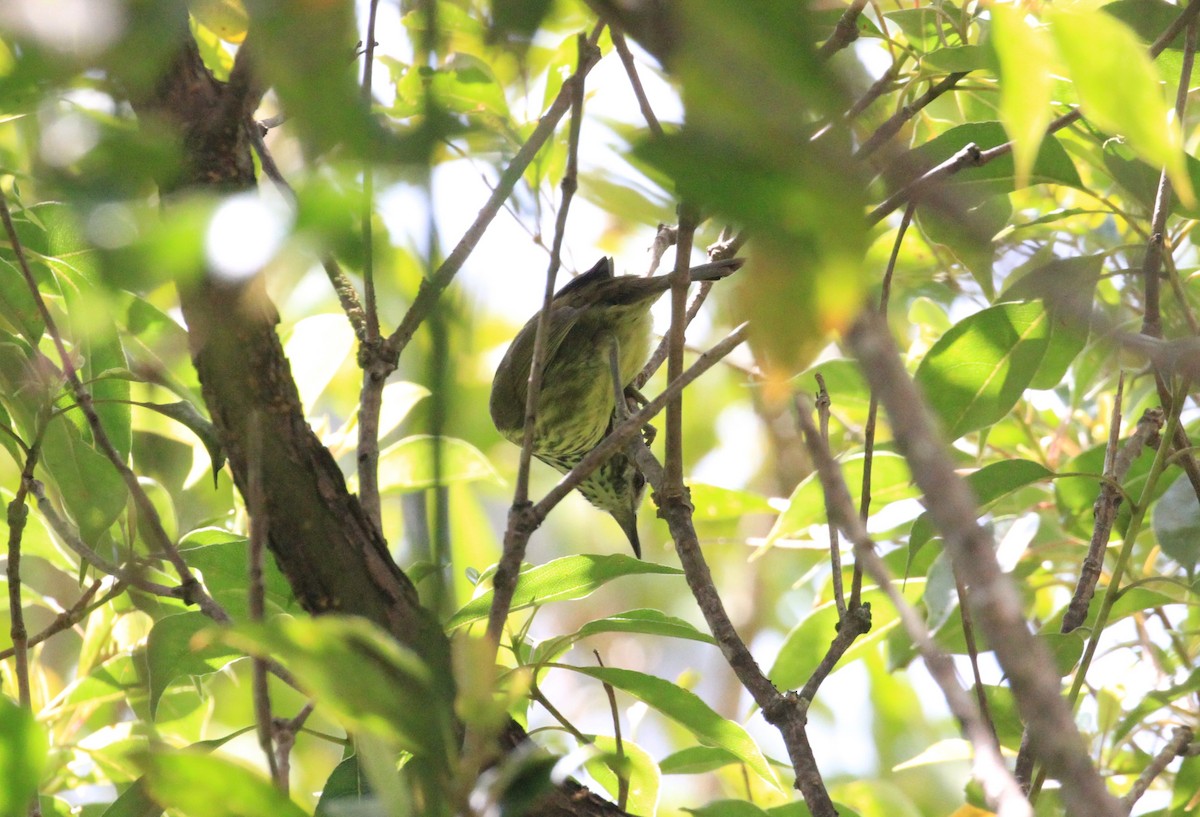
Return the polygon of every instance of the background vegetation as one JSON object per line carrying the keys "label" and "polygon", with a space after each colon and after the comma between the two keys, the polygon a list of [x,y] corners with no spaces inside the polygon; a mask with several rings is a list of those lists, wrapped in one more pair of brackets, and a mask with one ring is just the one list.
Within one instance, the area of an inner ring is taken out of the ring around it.
{"label": "background vegetation", "polygon": [[[1191,384],[1200,382],[1197,118],[1189,106],[1199,5],[1150,0],[1032,4],[734,2],[276,2],[272,0],[25,0],[0,7],[0,491],[8,508],[0,676],[0,815],[502,814],[903,815],[1192,813],[1199,797],[1196,567],[1200,559],[1200,485]],[[526,475],[484,410],[494,364],[545,288],[611,253],[632,273],[701,259],[746,256],[737,276],[716,286],[683,344],[682,297],[671,308],[671,362],[642,389],[651,398],[707,366],[659,426],[653,449],[666,463],[640,521],[645,561],[633,560],[615,523],[585,503],[539,463]]]}

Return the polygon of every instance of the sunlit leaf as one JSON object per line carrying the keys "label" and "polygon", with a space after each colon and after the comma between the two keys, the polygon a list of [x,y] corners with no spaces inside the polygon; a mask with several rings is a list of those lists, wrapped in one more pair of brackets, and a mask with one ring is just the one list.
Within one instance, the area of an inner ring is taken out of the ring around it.
{"label": "sunlit leaf", "polygon": [[915,378],[938,417],[949,440],[998,422],[1011,411],[1031,381],[1049,345],[1051,330],[1049,314],[1042,302],[997,305],[972,315],[956,324],[928,352],[915,374]]}
{"label": "sunlit leaf", "polygon": [[779,779],[752,737],[739,725],[720,716],[694,693],[661,678],[630,670],[600,667],[576,667],[576,671],[608,684],[637,698],[687,729],[705,745],[724,748],[744,762],[751,771],[772,787],[782,790]]}
{"label": "sunlit leaf", "polygon": [[997,4],[991,11],[992,44],[998,59],[1000,71],[1000,117],[1013,143],[1015,186],[1022,187],[1029,183],[1046,129],[1052,118],[1053,77],[1048,69],[1052,65],[1053,43],[1048,33],[1028,20],[1016,7]]}
{"label": "sunlit leaf", "polygon": [[[160,805],[177,810],[188,817],[258,817],[269,814],[279,817],[306,817],[306,812],[280,791],[262,774],[225,758],[193,750],[178,751],[157,751],[144,755],[140,761],[145,770],[146,785],[152,796]],[[219,796],[215,796],[214,786],[219,790]]]}
{"label": "sunlit leaf", "polygon": [[164,692],[171,683],[184,676],[207,675],[220,669],[241,653],[220,642],[203,646],[193,640],[198,633],[213,626],[212,619],[200,613],[187,612],[165,617],[156,622],[147,640],[146,657],[148,676],[150,710],[152,717]]}
{"label": "sunlit leaf", "polygon": [[[623,576],[648,574],[678,576],[683,574],[679,569],[644,561],[622,554],[611,554],[606,556],[588,555],[569,556],[553,560],[543,565],[522,570],[513,597],[511,610],[515,611],[537,604],[584,598],[605,584]],[[470,601],[451,617],[446,626],[450,629],[487,618],[491,607],[493,592],[488,590]]]}
{"label": "sunlit leaf", "polygon": [[381,494],[402,493],[457,482],[499,478],[486,457],[476,448],[463,440],[446,437],[439,439],[425,434],[404,438],[380,452],[379,463],[379,487]]}
{"label": "sunlit leaf", "polygon": [[1162,90],[1160,79],[1143,45],[1129,28],[1108,14],[1076,8],[1067,11],[1054,9],[1049,15],[1051,31],[1059,53],[1067,65],[1086,115],[1104,129],[1125,138],[1132,149],[1154,166],[1165,167],[1177,193],[1184,202],[1191,203],[1194,199],[1190,178],[1186,171],[1181,133]]}
{"label": "sunlit leaf", "polygon": [[369,731],[420,757],[421,762],[439,766],[446,762],[453,723],[445,687],[437,687],[430,669],[418,656],[364,618],[331,616],[302,619],[278,618],[261,625],[242,625],[219,636],[224,642],[259,655],[276,657],[295,674],[302,687],[351,728]]}
{"label": "sunlit leaf", "polygon": [[29,711],[22,708],[5,696],[0,696],[0,735],[5,736],[0,742],[0,815],[15,817],[26,814],[37,790],[47,756],[48,744],[46,733]]}
{"label": "sunlit leaf", "polygon": [[[805,535],[809,527],[826,522],[826,514],[823,489],[817,475],[813,473],[804,479],[789,497],[787,507],[776,520],[767,538],[768,543]],[[898,500],[916,496],[917,492],[904,458],[892,452],[878,451],[872,459],[870,492],[873,505],[877,508]],[[860,503],[865,462],[864,455],[850,455],[841,464],[843,477],[851,494],[851,500],[855,507]]]}

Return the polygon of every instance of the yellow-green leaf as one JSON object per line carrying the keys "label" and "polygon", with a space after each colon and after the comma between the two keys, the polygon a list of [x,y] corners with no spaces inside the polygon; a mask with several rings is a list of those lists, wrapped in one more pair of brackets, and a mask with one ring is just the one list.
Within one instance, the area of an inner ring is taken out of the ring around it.
{"label": "yellow-green leaf", "polygon": [[1059,54],[1065,62],[1087,117],[1103,129],[1124,137],[1131,149],[1154,166],[1165,168],[1181,200],[1190,205],[1195,198],[1186,169],[1180,130],[1164,95],[1159,76],[1136,34],[1122,22],[1100,11],[1074,10],[1051,12],[1051,31]]}

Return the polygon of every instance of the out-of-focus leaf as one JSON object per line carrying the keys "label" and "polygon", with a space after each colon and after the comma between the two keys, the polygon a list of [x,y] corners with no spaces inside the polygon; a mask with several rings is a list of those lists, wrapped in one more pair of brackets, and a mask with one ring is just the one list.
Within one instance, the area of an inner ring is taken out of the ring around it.
{"label": "out-of-focus leaf", "polygon": [[[857,313],[868,283],[862,257],[867,242],[862,217],[867,186],[850,154],[849,141],[839,129],[814,141],[811,118],[834,114],[842,105],[838,87],[812,46],[813,25],[805,4],[774,0],[746,4],[731,0],[694,0],[680,21],[684,31],[673,69],[682,81],[687,123],[681,132],[636,147],[637,154],[671,176],[681,198],[747,227],[757,236],[756,251],[732,285],[739,317],[751,317],[751,341],[773,391],[782,391],[782,381],[807,365],[832,331],[843,329]],[[747,94],[741,77],[756,76],[755,93]],[[736,123],[755,121],[753,132]]]}
{"label": "out-of-focus leaf", "polygon": [[[469,443],[461,439],[446,437],[439,439],[426,435],[415,435],[401,440],[382,451],[379,458],[379,486],[381,494],[401,493],[429,488],[441,484],[487,479],[500,480],[485,455]],[[442,459],[440,475],[435,467],[435,449],[440,449]]]}
{"label": "out-of-focus leaf", "polygon": [[370,797],[372,791],[365,774],[361,768],[357,754],[340,761],[326,780],[314,813],[314,817],[334,817],[348,807],[352,808],[361,805],[363,800]]}
{"label": "out-of-focus leaf", "polygon": [[1013,143],[1015,182],[1016,187],[1025,187],[1032,174],[1046,130],[1052,116],[1053,77],[1048,69],[1052,62],[1054,47],[1050,36],[1044,29],[1029,25],[1024,14],[1015,7],[996,5],[991,14],[991,41],[999,62],[1000,118]]}
{"label": "out-of-focus leaf", "polygon": [[[1165,0],[1116,0],[1101,6],[1100,10],[1115,17],[1135,32],[1147,46],[1155,41],[1180,15],[1180,7]],[[1180,31],[1167,47],[1173,49],[1182,49],[1184,45],[1184,32]]]}
{"label": "out-of-focus leaf", "polygon": [[1176,561],[1191,577],[1195,572],[1196,564],[1200,559],[1200,509],[1195,492],[1186,474],[1180,474],[1152,508],[1152,525],[1156,538],[1164,553]]}
{"label": "out-of-focus leaf", "polygon": [[991,307],[968,317],[955,325],[929,350],[914,376],[931,407],[940,418],[947,438],[954,439],[997,422],[1011,411],[1035,375],[1050,342],[1051,325],[1049,312],[1040,301]]}
{"label": "out-of-focus leaf", "polygon": [[600,633],[617,632],[668,637],[702,642],[715,645],[715,640],[686,621],[654,609],[636,609],[588,622],[575,632],[542,641],[532,652],[528,663],[536,664],[554,660],[573,644],[583,638]]}
{"label": "out-of-focus leaf", "polygon": [[[558,558],[540,566],[526,568],[521,571],[511,604],[511,610],[516,611],[537,604],[584,598],[606,583],[623,576],[648,574],[678,576],[683,574],[680,569],[643,561],[620,553],[601,556],[588,554]],[[450,629],[488,618],[494,591],[488,590],[470,601],[456,612],[446,626]]]}
{"label": "out-of-focus leaf", "polygon": [[886,12],[885,16],[889,22],[897,25],[911,43],[923,51],[932,49],[938,43],[950,42],[954,44],[958,37],[954,29],[951,14],[959,14],[954,3],[947,3],[940,6],[927,6]]}
{"label": "out-of-focus leaf", "polygon": [[616,742],[613,738],[605,735],[594,736],[594,744],[603,754],[588,761],[586,765],[589,775],[603,787],[615,801],[620,790],[617,775],[611,766],[619,766],[623,777],[628,780],[628,800],[624,809],[631,814],[653,814],[658,803],[661,773],[652,756],[642,747],[626,738],[621,743],[622,754],[618,758]]}
{"label": "out-of-focus leaf", "polygon": [[1050,10],[1051,33],[1069,72],[1087,116],[1104,130],[1123,136],[1131,148],[1153,166],[1165,167],[1178,195],[1186,204],[1194,203],[1194,194],[1184,161],[1183,140],[1163,92],[1159,78],[1146,50],[1132,30],[1112,16],[1096,10],[1084,10],[1076,7],[1068,10]]}
{"label": "out-of-focus leaf", "polygon": [[354,347],[355,335],[349,322],[343,314],[320,314],[307,317],[297,322],[285,344],[285,353],[292,365],[292,372],[306,413],[311,413],[317,399],[346,361]]}
{"label": "out-of-focus leaf", "polygon": [[508,42],[516,41],[526,45],[537,30],[552,6],[552,0],[492,0],[492,18],[490,36],[491,41]]}
{"label": "out-of-focus leaf", "polygon": [[100,817],[158,817],[163,811],[163,807],[153,800],[142,777],[130,784],[104,811]]}
{"label": "out-of-focus leaf", "polygon": [[574,670],[608,684],[637,698],[689,730],[705,745],[723,748],[734,755],[767,784],[782,792],[781,783],[754,740],[743,727],[720,716],[694,693],[668,681],[646,674],[630,670],[600,667],[575,667]]}
{"label": "out-of-focus leaf", "polygon": [[323,706],[352,730],[367,730],[414,754],[414,760],[438,769],[445,765],[453,738],[453,715],[444,680],[434,678],[429,667],[416,655],[366,619],[328,615],[317,618],[292,619],[282,616],[264,624],[238,626],[219,635],[225,643],[258,655],[278,658],[293,672],[305,690],[321,700]]}
{"label": "out-of-focus leaf", "polygon": [[196,20],[226,42],[238,44],[244,40],[249,24],[249,17],[241,0],[188,0],[189,11]]}
{"label": "out-of-focus leaf", "polygon": [[48,747],[47,736],[31,713],[6,697],[0,695],[0,735],[4,736],[0,743],[0,815],[16,817],[26,814],[36,792],[46,762]]}
{"label": "out-of-focus leaf", "polygon": [[695,520],[710,521],[728,519],[736,519],[751,513],[773,513],[773,509],[765,497],[750,491],[729,489],[707,484],[691,483],[689,487],[691,501],[695,509]]}
{"label": "out-of-focus leaf", "polygon": [[965,45],[961,46],[951,46],[934,50],[920,58],[922,67],[943,71],[948,73],[970,71],[991,66],[992,58],[985,47],[977,45]]}
{"label": "out-of-focus leaf", "polygon": [[140,762],[145,771],[145,783],[155,801],[167,808],[175,809],[189,817],[259,817],[270,814],[274,817],[306,817],[306,812],[279,790],[263,775],[228,759],[194,750],[158,751],[144,755]]}

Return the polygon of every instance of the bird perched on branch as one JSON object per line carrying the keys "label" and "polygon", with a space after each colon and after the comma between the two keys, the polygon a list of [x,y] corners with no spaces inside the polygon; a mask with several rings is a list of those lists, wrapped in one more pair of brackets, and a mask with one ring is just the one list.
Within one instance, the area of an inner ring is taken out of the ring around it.
{"label": "bird perched on branch", "polygon": [[[614,276],[612,258],[602,258],[592,269],[564,286],[552,298],[546,332],[543,374],[536,410],[532,454],[566,474],[607,435],[614,425],[617,384],[622,392],[632,383],[649,356],[651,340],[651,305],[671,287],[668,277]],[[513,341],[496,371],[491,391],[490,412],[497,429],[511,442],[522,445],[526,399],[539,313],[527,322]],[[619,450],[579,485],[579,490],[594,506],[609,513],[618,522],[639,559],[641,555],[635,517],[645,491],[645,477],[626,453]],[[692,281],[710,281],[725,277],[741,266],[741,258],[699,266],[691,270]]]}

